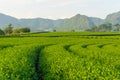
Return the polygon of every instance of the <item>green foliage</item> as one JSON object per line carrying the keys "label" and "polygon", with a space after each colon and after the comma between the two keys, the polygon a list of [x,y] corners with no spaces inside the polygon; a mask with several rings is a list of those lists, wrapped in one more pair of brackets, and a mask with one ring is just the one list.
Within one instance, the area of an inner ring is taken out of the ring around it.
{"label": "green foliage", "polygon": [[0,35],[4,35],[4,31],[0,29]]}
{"label": "green foliage", "polygon": [[112,29],[112,24],[110,23],[106,23],[108,24],[102,24],[98,26],[98,30],[101,31],[106,32],[110,32]]}
{"label": "green foliage", "polygon": [[20,27],[22,28],[15,28],[12,33],[26,33],[30,32],[30,28],[24,27]]}
{"label": "green foliage", "polygon": [[115,28],[114,31],[120,31],[120,24],[115,24]]}
{"label": "green foliage", "polygon": [[111,32],[112,30],[112,24],[111,23],[107,23],[105,24],[101,24],[97,26],[92,27],[94,28],[88,29],[85,31],[98,32]]}
{"label": "green foliage", "polygon": [[0,50],[0,69],[1,67],[0,72],[0,79],[5,80],[9,79],[12,80],[17,79],[17,80],[32,79],[32,76],[36,76],[34,75],[36,74],[34,70],[34,66],[33,62],[34,64],[34,59],[35,57],[34,52],[35,48],[31,46],[28,47],[23,45],[24,46],[16,46],[5,48],[7,49]]}
{"label": "green foliage", "polygon": [[31,34],[24,34],[23,36],[19,37],[16,36],[12,37],[6,37],[0,38],[0,79],[3,80],[115,80],[113,79],[118,80],[120,79],[120,67],[119,63],[120,61],[120,53],[119,47],[120,49],[119,43],[120,45],[120,33],[116,32],[112,33],[106,32],[100,32],[102,33],[95,32],[89,33],[91,32],[53,32],[51,33]]}
{"label": "green foliage", "polygon": [[5,34],[11,34],[12,32],[12,28],[13,30],[12,24],[10,24],[7,26],[6,27],[4,30]]}

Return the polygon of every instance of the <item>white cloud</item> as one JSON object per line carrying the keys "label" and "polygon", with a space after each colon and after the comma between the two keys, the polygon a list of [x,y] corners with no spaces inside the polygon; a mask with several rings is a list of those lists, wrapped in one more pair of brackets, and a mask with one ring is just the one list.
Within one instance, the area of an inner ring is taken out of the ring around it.
{"label": "white cloud", "polygon": [[31,4],[35,1],[31,0],[18,0],[20,1],[16,0],[0,0],[0,5],[7,6],[16,6],[28,4]]}

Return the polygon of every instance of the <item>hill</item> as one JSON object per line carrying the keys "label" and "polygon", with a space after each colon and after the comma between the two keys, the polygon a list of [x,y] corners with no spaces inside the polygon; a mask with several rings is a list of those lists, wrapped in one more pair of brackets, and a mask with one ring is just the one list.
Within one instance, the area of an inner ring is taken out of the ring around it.
{"label": "hill", "polygon": [[113,13],[108,15],[105,20],[108,22],[113,23],[111,24],[115,24],[120,23],[120,10],[119,12]]}
{"label": "hill", "polygon": [[78,14],[70,18],[62,19],[55,20],[49,19],[40,18],[24,19],[25,18],[21,19],[18,19],[14,17],[0,13],[0,28],[3,28],[10,23],[14,24],[13,25],[13,27],[27,27],[31,28],[32,31],[48,30],[51,31],[49,30],[65,31],[69,31],[73,30],[78,31],[83,31],[87,29],[90,29],[95,26],[98,25],[105,23],[112,23],[113,25],[119,23],[120,23],[120,12],[116,12],[116,13],[109,14],[106,18],[107,19],[102,19],[94,17],[89,17],[85,15]]}

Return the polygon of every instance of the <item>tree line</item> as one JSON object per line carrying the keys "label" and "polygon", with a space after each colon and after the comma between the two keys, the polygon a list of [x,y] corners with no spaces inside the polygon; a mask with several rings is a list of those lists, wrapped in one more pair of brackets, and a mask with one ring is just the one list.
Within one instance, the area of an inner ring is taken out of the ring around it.
{"label": "tree line", "polygon": [[26,27],[22,27],[14,28],[13,29],[12,24],[8,24],[3,30],[1,28],[0,31],[0,35],[4,35],[17,34],[26,33],[30,32],[30,28]]}
{"label": "tree line", "polygon": [[110,23],[104,23],[106,24],[101,24],[97,26],[95,26],[90,29],[86,29],[86,31],[93,32],[108,32],[115,31],[117,31],[115,32],[120,31],[120,24],[117,24],[113,25]]}
{"label": "tree line", "polygon": [[[105,24],[101,24],[97,26],[92,27],[91,29],[87,29],[84,31],[95,32],[108,32],[115,31],[117,31],[115,32],[120,31],[120,24],[117,24],[113,25],[110,23],[103,23]],[[27,33],[31,31],[30,28],[26,27],[22,27],[14,28],[13,29],[12,24],[8,24],[3,30],[1,28],[0,31],[0,35],[5,35],[16,34]],[[53,30],[53,32],[56,32],[56,30]],[[75,32],[75,30],[73,30],[71,31]]]}

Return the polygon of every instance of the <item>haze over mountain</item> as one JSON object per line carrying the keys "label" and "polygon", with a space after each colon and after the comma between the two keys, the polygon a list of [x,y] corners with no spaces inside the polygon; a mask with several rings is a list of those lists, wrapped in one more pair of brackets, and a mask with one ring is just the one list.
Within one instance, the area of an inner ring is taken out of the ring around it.
{"label": "haze over mountain", "polygon": [[119,12],[110,14],[107,16],[105,20],[108,22],[113,23],[111,24],[115,24],[120,23],[120,10]]}
{"label": "haze over mountain", "polygon": [[79,31],[83,31],[87,29],[90,29],[95,26],[98,25],[108,22],[106,23],[112,23],[113,25],[119,23],[120,23],[120,12],[115,12],[117,13],[110,14],[105,18],[107,19],[102,19],[94,17],[89,17],[85,15],[82,15],[78,14],[70,18],[62,19],[55,20],[49,19],[39,18],[23,19],[25,18],[21,19],[18,19],[14,17],[9,16],[4,14],[0,14],[0,28],[3,28],[10,23],[14,24],[13,25],[13,27],[27,27],[31,28],[32,31],[48,30],[54,30],[54,29],[58,31],[69,31],[74,30]]}

